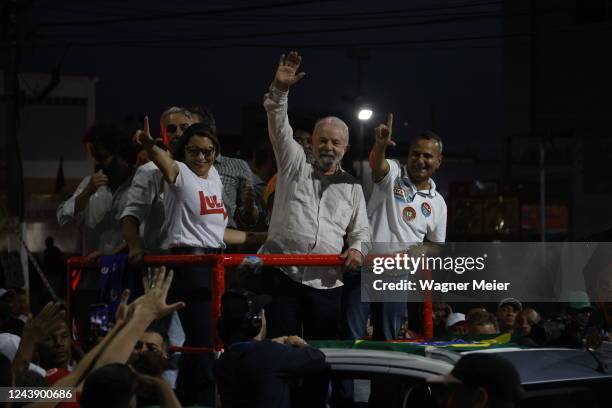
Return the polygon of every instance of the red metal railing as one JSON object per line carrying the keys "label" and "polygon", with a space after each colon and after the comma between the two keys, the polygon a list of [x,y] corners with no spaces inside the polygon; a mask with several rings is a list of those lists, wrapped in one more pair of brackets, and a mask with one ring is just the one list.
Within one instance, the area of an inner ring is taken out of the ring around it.
{"label": "red metal railing", "polygon": [[[143,264],[149,266],[162,266],[173,267],[201,265],[213,265],[212,300],[212,329],[213,337],[216,343],[216,323],[220,315],[221,296],[225,290],[225,267],[231,267],[248,266],[256,261],[257,265],[266,266],[341,266],[345,260],[338,255],[328,255],[310,254],[306,255],[296,254],[223,254],[219,255],[148,255],[144,257]],[[66,297],[67,312],[71,322],[72,314],[73,270],[82,269],[100,267],[99,263],[91,263],[87,257],[73,257],[68,260],[67,299]],[[423,339],[431,339],[433,335],[432,310],[431,298],[424,300],[423,315]],[[211,351],[211,349],[185,347],[187,348],[176,348],[188,352],[198,352]]]}

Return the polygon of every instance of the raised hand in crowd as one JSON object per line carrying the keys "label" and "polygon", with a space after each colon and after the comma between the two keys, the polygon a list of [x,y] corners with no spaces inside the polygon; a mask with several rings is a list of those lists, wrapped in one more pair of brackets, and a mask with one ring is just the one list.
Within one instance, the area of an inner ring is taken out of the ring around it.
{"label": "raised hand in crowd", "polygon": [[32,359],[37,345],[47,339],[51,334],[60,329],[66,318],[64,311],[59,304],[52,302],[48,302],[35,318],[30,314],[24,326],[20,344],[13,361],[13,369],[16,374],[27,370]]}
{"label": "raised hand in crowd", "polygon": [[139,298],[134,303],[134,314],[153,320],[159,319],[169,315],[175,311],[185,307],[185,302],[177,302],[170,305],[166,305],[166,300],[173,278],[174,273],[171,269],[167,271],[164,265],[155,271],[149,285],[145,286],[145,294]]}
{"label": "raised hand in crowd", "polygon": [[126,289],[122,292],[120,302],[117,308],[115,315],[115,324],[120,325],[125,323],[134,315],[134,310],[135,302],[129,305],[128,306],[128,302],[131,291],[128,289]]}
{"label": "raised hand in crowd", "polygon": [[369,162],[372,172],[373,181],[377,182],[383,179],[389,172],[390,168],[385,156],[385,151],[388,146],[396,146],[396,143],[392,139],[393,114],[392,113],[388,115],[387,124],[381,124],[375,128],[375,142],[369,157]]}
{"label": "raised hand in crowd", "polygon": [[[166,296],[172,280],[172,271],[167,272],[164,267],[157,269],[151,283],[147,285],[145,294],[128,306],[127,302],[130,294],[129,289],[123,292],[116,316],[116,323],[106,336],[90,351],[85,355],[70,374],[57,381],[52,387],[81,387],[87,376],[95,369],[113,363],[125,364],[129,357],[137,341],[148,326],[155,318],[164,316],[185,305],[181,302],[170,305],[166,305]],[[180,406],[170,387],[160,383],[155,380],[161,407],[175,408]],[[55,407],[58,403],[37,402],[27,406],[31,408],[48,408]],[[54,308],[50,306],[45,308],[44,321],[53,320],[46,317],[54,314]],[[152,383],[150,378],[136,374],[136,378],[143,383]]]}
{"label": "raised hand in crowd", "polygon": [[127,306],[127,298],[129,294],[123,293],[118,317],[124,324],[125,328],[118,333],[109,346],[109,351],[103,353],[97,362],[95,367],[99,367],[113,363],[125,363],[130,356],[136,343],[149,325],[155,320],[162,318],[186,306],[182,301],[169,305],[165,303],[173,277],[173,270],[168,271],[162,266],[156,270],[154,275],[150,282],[145,282],[145,294],[134,301],[131,305]]}
{"label": "raised hand in crowd", "polygon": [[39,314],[35,318],[30,313],[22,331],[22,339],[30,339],[36,341],[36,342],[41,341],[48,337],[48,335],[61,326],[63,321],[66,317],[64,311],[58,303],[52,302],[48,302],[44,307]]}
{"label": "raised hand in crowd", "polygon": [[273,83],[275,88],[281,91],[288,91],[290,87],[299,81],[305,76],[305,72],[296,73],[301,65],[302,57],[297,52],[293,51],[286,56],[285,54],[281,55]]}

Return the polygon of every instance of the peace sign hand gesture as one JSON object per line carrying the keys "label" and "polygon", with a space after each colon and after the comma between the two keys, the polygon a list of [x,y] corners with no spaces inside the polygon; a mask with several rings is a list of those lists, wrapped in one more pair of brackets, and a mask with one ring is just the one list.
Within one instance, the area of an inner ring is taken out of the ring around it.
{"label": "peace sign hand gesture", "polygon": [[300,81],[305,76],[305,72],[296,73],[301,65],[302,57],[297,52],[293,51],[286,56],[285,54],[281,55],[274,79],[274,87],[279,90],[285,92],[289,90],[289,87]]}
{"label": "peace sign hand gesture", "polygon": [[376,143],[385,147],[390,146],[396,146],[396,143],[391,139],[392,133],[393,115],[392,113],[388,115],[387,124],[381,124],[375,128]]}

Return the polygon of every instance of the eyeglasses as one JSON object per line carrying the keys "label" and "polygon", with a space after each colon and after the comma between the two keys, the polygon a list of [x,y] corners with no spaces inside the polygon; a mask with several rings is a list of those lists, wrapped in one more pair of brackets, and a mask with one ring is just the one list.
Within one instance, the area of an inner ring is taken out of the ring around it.
{"label": "eyeglasses", "polygon": [[145,343],[141,341],[137,341],[134,347],[135,350],[142,350],[146,345],[147,350],[151,352],[160,352],[160,350],[156,344],[152,343]]}
{"label": "eyeglasses", "polygon": [[188,154],[195,157],[199,156],[201,154],[205,156],[206,157],[214,154],[216,150],[213,146],[213,148],[206,149],[202,149],[194,147],[187,147],[185,150],[187,154]]}

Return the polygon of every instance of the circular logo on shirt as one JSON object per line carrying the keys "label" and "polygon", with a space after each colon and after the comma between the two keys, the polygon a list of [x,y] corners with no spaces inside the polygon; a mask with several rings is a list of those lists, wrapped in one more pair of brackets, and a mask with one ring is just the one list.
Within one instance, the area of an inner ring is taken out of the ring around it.
{"label": "circular logo on shirt", "polygon": [[428,217],[431,215],[432,209],[430,204],[426,202],[423,202],[421,205],[421,210],[422,214],[426,217]]}
{"label": "circular logo on shirt", "polygon": [[416,217],[416,213],[415,209],[410,206],[406,206],[403,210],[402,213],[402,217],[405,222],[407,222],[411,221]]}

